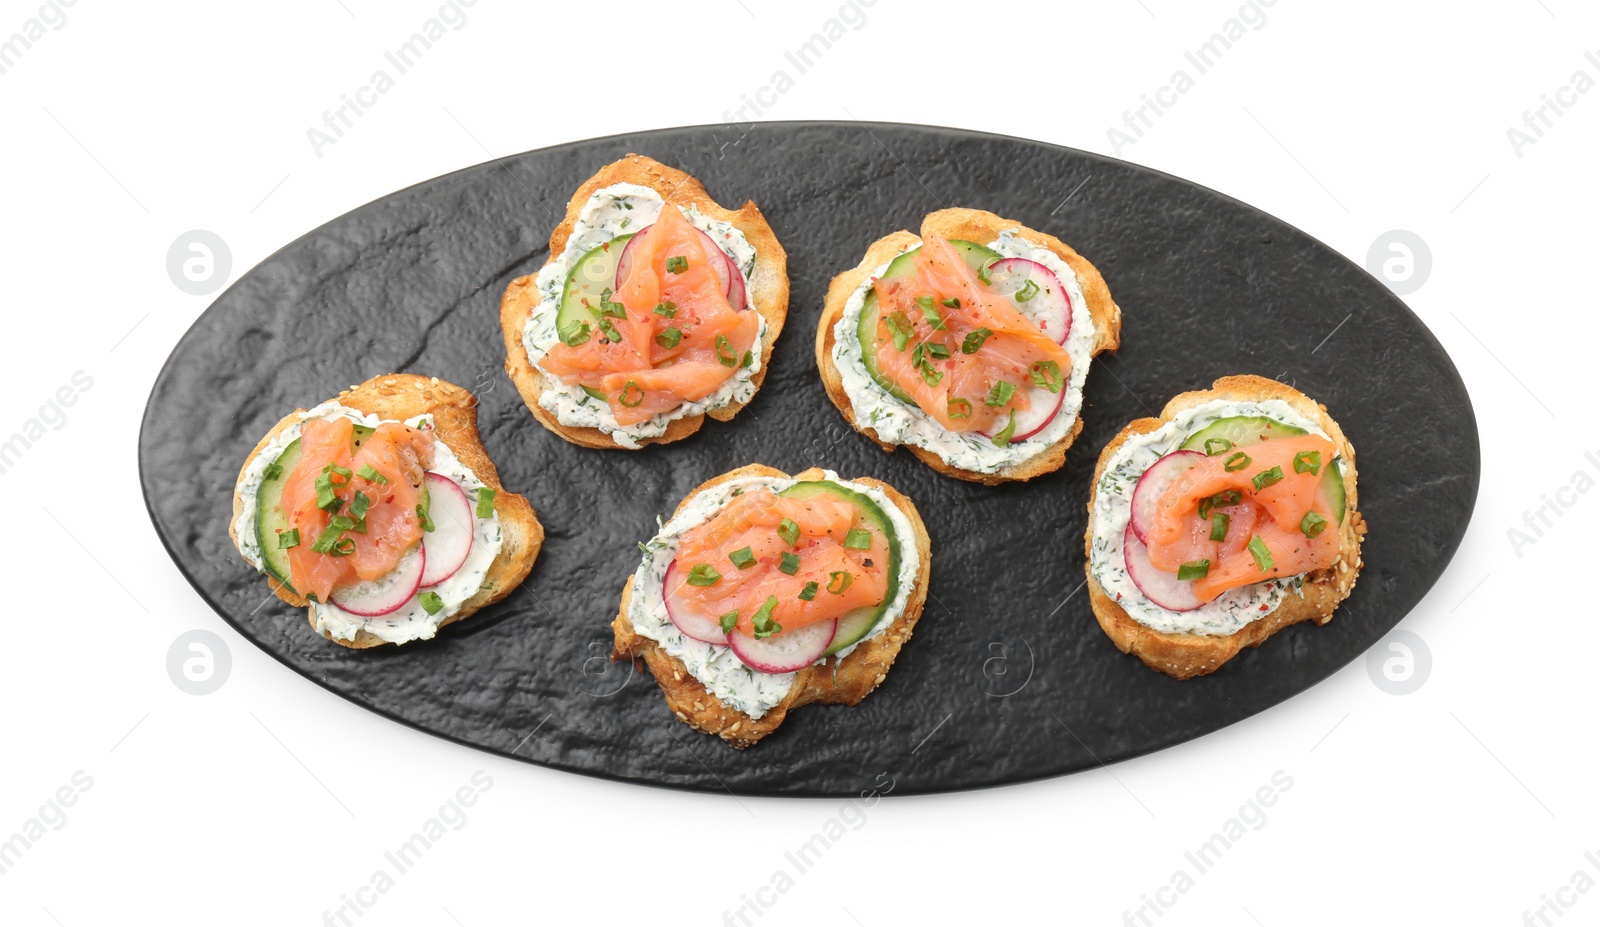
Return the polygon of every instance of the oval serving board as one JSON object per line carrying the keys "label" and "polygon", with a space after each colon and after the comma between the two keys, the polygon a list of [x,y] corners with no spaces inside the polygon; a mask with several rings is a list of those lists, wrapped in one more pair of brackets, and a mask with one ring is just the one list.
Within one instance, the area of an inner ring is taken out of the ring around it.
{"label": "oval serving board", "polygon": [[[206,310],[175,348],[150,395],[139,445],[142,488],[159,537],[194,588],[239,633],[306,678],[381,715],[460,743],[558,769],[657,785],[742,794],[854,795],[892,781],[896,795],[989,786],[1069,773],[1175,745],[1277,705],[1355,659],[1393,627],[1440,577],[1466,529],[1478,491],[1477,428],[1464,386],[1443,348],[1403,303],[1355,264],[1283,222],[1215,192],[1148,169],[1053,145],[949,129],[863,123],[771,123],[663,130],[565,145],[486,163],[417,185],[352,211],[290,244],[241,278]],[[795,472],[814,465],[887,480],[916,500],[933,538],[934,564],[927,611],[885,683],[858,707],[807,706],[759,746],[739,752],[672,719],[653,679],[607,660],[618,596],[657,520],[703,479],[753,461]],[[1357,447],[1367,566],[1353,594],[1327,626],[1294,625],[1205,678],[1176,682],[1117,651],[1097,626],[1082,588],[1087,488],[1099,450],[1129,419],[1156,414],[1171,395],[1237,372],[1279,377],[1327,405]],[[503,372],[497,301],[510,278],[538,271],[570,193],[599,167],[634,151],[694,173],[724,206],[756,200],[789,253],[791,309],[762,392],[744,413],[680,443],[635,452],[582,450],[536,424]],[[952,204],[986,209],[1061,237],[1100,267],[1124,313],[1123,349],[1096,361],[1086,387],[1085,428],[1062,470],[1025,484],[989,488],[940,477],[903,450],[887,455],[849,428],[825,396],[812,357],[815,324],[827,283],[877,238]],[[279,417],[380,373],[434,374],[477,391],[483,437],[507,487],[530,497],[549,535],[531,578],[513,597],[426,642],[355,652],[323,640],[240,559],[227,538],[231,491],[240,464]]]}

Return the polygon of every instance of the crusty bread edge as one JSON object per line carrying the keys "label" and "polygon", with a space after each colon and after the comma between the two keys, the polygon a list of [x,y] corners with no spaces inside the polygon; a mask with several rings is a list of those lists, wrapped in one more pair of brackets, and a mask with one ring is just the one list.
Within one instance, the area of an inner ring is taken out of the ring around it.
{"label": "crusty bread edge", "polygon": [[[603,167],[574,192],[563,220],[551,234],[548,264],[561,256],[583,207],[597,190],[618,183],[632,183],[655,189],[669,205],[693,206],[702,214],[734,225],[754,248],[757,255],[748,288],[749,304],[766,319],[767,329],[763,340],[761,366],[752,376],[752,399],[764,380],[776,341],[786,320],[789,296],[786,253],[759,208],[749,200],[737,211],[727,210],[711,199],[700,182],[689,174],[634,153]],[[500,322],[506,353],[505,369],[535,418],[548,429],[580,447],[625,450],[608,434],[594,427],[561,425],[555,414],[540,406],[539,398],[549,385],[546,374],[531,361],[523,340],[523,330],[539,299],[535,274],[513,278],[501,299]],[[685,438],[698,431],[707,415],[719,421],[730,421],[749,400],[671,421],[663,435],[638,440],[640,446],[669,443]]]}
{"label": "crusty bread edge", "polygon": [[[340,394],[336,399],[347,407],[388,420],[403,420],[430,412],[434,417],[437,437],[485,484],[496,491],[495,507],[502,529],[502,549],[488,567],[484,587],[467,600],[455,614],[440,622],[439,628],[463,620],[477,611],[510,595],[529,574],[542,545],[545,531],[526,497],[506,491],[499,481],[498,471],[483,445],[477,428],[476,397],[468,390],[437,378],[410,374],[390,374],[373,378]],[[230,538],[243,555],[235,527],[244,505],[238,487],[253,461],[277,435],[300,421],[303,408],[281,419],[252,451],[241,468],[233,496],[233,514],[229,524]],[[268,575],[271,592],[292,606],[305,607],[314,630],[316,617],[307,600]],[[363,628],[352,641],[322,635],[347,648],[364,649],[388,643]]]}
{"label": "crusty bread edge", "polygon": [[[1100,273],[1092,264],[1059,239],[986,211],[949,207],[924,217],[920,236],[932,234],[981,242],[994,241],[1003,229],[1020,229],[1017,235],[1035,246],[1051,251],[1070,266],[1078,278],[1097,334],[1090,355],[1116,349],[1120,345],[1121,313]],[[872,243],[859,265],[839,274],[830,283],[817,329],[815,344],[816,360],[827,395],[854,428],[891,452],[895,446],[882,441],[872,427],[859,423],[832,355],[835,339],[833,331],[851,295],[872,276],[874,271],[903,251],[918,244],[922,238],[902,229]],[[1066,453],[1083,428],[1081,407],[1069,433],[1037,454],[994,473],[982,473],[951,466],[928,449],[907,445],[910,451],[940,474],[992,485],[1009,481],[1024,481],[1059,469],[1064,463]]]}
{"label": "crusty bread edge", "polygon": [[[615,640],[612,660],[642,659],[656,678],[674,717],[701,732],[718,736],[739,750],[747,748],[777,729],[793,709],[811,703],[856,705],[882,682],[919,619],[925,603],[931,568],[931,540],[919,513],[911,500],[886,483],[864,477],[849,481],[879,488],[905,516],[913,529],[920,566],[902,613],[880,635],[862,642],[843,659],[835,656],[798,672],[787,696],[758,720],[723,703],[690,674],[682,661],[661,649],[656,642],[637,633],[629,619],[634,577],[630,576],[623,590],[618,614],[612,625]],[[680,512],[695,496],[727,481],[752,476],[787,478],[787,473],[755,463],[718,476],[697,487],[677,507]],[[797,481],[825,479],[822,469],[813,468],[795,475]]]}
{"label": "crusty bread edge", "polygon": [[1170,400],[1159,418],[1141,418],[1127,425],[1102,451],[1095,471],[1088,504],[1088,525],[1085,536],[1085,556],[1091,557],[1099,482],[1114,453],[1132,436],[1151,432],[1173,419],[1182,411],[1212,400],[1259,401],[1279,398],[1322,427],[1338,448],[1343,461],[1347,515],[1340,529],[1340,557],[1334,566],[1308,574],[1303,585],[1303,597],[1288,593],[1275,611],[1226,636],[1160,632],[1140,623],[1109,597],[1086,560],[1085,569],[1092,611],[1101,627],[1121,652],[1134,654],[1153,669],[1182,680],[1215,671],[1245,647],[1255,647],[1286,626],[1309,620],[1321,625],[1329,622],[1337,606],[1350,594],[1363,564],[1360,548],[1367,527],[1358,509],[1356,457],[1354,448],[1324,407],[1287,384],[1256,376],[1227,376],[1215,381],[1211,389],[1182,393]]}

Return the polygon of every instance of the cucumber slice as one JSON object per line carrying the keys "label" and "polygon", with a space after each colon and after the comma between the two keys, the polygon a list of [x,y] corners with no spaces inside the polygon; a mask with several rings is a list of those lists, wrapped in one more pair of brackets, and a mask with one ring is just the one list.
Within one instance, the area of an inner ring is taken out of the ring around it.
{"label": "cucumber slice", "polygon": [[617,266],[627,241],[633,237],[633,232],[612,239],[588,251],[574,264],[565,283],[557,317],[557,330],[562,332],[578,322],[588,322],[591,326],[599,319],[599,306],[603,293],[614,288]]}
{"label": "cucumber slice", "polygon": [[[1304,429],[1265,417],[1238,416],[1220,419],[1192,434],[1183,443],[1179,449],[1205,452],[1205,441],[1220,438],[1228,440],[1237,448],[1275,438],[1303,435],[1307,433]],[[1342,476],[1342,466],[1339,461],[1332,461],[1323,468],[1322,480],[1335,516],[1334,525],[1342,524],[1345,515],[1346,499]]]}
{"label": "cucumber slice", "polygon": [[[868,374],[879,386],[904,403],[915,405],[913,398],[879,370],[876,355],[878,319],[878,299],[874,290],[869,289],[863,303],[857,330],[863,364]],[[970,267],[977,271],[1000,259],[999,254],[984,246],[966,240],[951,240],[950,244],[960,252]],[[909,277],[915,274],[914,255],[920,250],[920,246],[899,256],[891,262],[882,277],[892,279]]]}
{"label": "cucumber slice", "polygon": [[891,523],[881,507],[868,496],[830,481],[806,481],[794,485],[778,495],[802,500],[824,494],[834,495],[852,504],[858,512],[857,526],[882,535],[886,540],[889,553],[888,582],[883,601],[876,606],[858,608],[840,617],[834,639],[824,655],[830,655],[858,642],[871,631],[897,596],[900,553],[900,543]]}
{"label": "cucumber slice", "polygon": [[265,571],[281,584],[293,590],[289,578],[291,574],[287,550],[279,548],[279,533],[288,529],[288,524],[279,507],[279,502],[288,477],[299,461],[301,454],[301,442],[297,439],[284,449],[274,463],[279,468],[276,478],[264,480],[259,490],[256,515],[256,538]]}

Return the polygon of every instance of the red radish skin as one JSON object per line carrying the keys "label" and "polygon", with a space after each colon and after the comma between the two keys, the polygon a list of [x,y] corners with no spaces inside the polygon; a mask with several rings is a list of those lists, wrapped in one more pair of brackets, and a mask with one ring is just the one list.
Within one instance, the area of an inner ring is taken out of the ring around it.
{"label": "red radish skin", "polygon": [[1064,344],[1070,333],[1072,324],[1072,306],[1070,298],[1056,275],[1042,264],[1023,258],[1005,258],[990,265],[990,286],[998,293],[1010,297],[1023,288],[1028,280],[1034,281],[1040,289],[1028,302],[1017,304],[1020,311],[1030,318],[1038,318],[1041,330],[1059,344]]}
{"label": "red radish skin", "polygon": [[1207,456],[1198,451],[1176,451],[1159,459],[1146,470],[1136,486],[1131,499],[1130,528],[1141,542],[1148,543],[1148,533],[1154,519],[1157,504],[1162,494],[1180,477]]}
{"label": "red radish skin", "polygon": [[1162,608],[1175,612],[1184,612],[1194,610],[1204,604],[1193,592],[1193,582],[1177,580],[1177,574],[1159,570],[1150,563],[1148,550],[1132,529],[1131,524],[1124,537],[1124,558],[1129,577],[1150,602]]}
{"label": "red radish skin", "polygon": [[[1059,413],[1065,398],[1067,387],[1064,382],[1062,388],[1054,393],[1039,387],[1029,387],[1028,392],[1030,403],[1029,408],[1018,412],[1015,419],[1016,423],[1010,443],[1016,443],[1034,436],[1044,429]],[[994,430],[982,433],[987,437],[992,437],[1007,424],[1009,418],[997,418]]]}
{"label": "red radish skin", "polygon": [[758,672],[778,674],[798,671],[814,663],[826,654],[837,631],[837,620],[814,624],[759,640],[736,631],[727,635],[730,648],[743,663]]}
{"label": "red radish skin", "polygon": [[438,473],[429,471],[426,475],[425,482],[430,494],[429,513],[436,530],[425,533],[422,544],[427,553],[426,569],[421,580],[421,586],[425,588],[435,586],[453,576],[467,560],[473,545],[475,533],[475,512],[464,491],[455,481]]}
{"label": "red radish skin", "polygon": [[715,619],[699,614],[692,606],[675,596],[674,592],[678,587],[677,560],[668,565],[663,581],[662,595],[669,620],[685,635],[695,640],[714,645],[725,646],[729,644],[728,636]]}
{"label": "red radish skin", "polygon": [[422,545],[418,544],[402,557],[394,570],[388,576],[335,590],[330,597],[332,603],[347,613],[361,617],[381,617],[399,611],[413,600],[422,586],[421,580],[426,570],[426,554]]}
{"label": "red radish skin", "polygon": [[[729,298],[730,304],[736,311],[745,307],[744,288],[742,278],[733,262],[711,237],[702,230],[697,229],[702,245],[711,253],[724,259],[713,268],[724,286],[725,293]],[[635,247],[648,233],[653,225],[642,229],[630,238],[619,257],[613,287],[619,291],[633,261]],[[734,305],[735,279],[738,279],[739,303]]]}
{"label": "red radish skin", "polygon": [[730,306],[735,311],[741,311],[747,308],[748,302],[747,292],[743,274],[736,262],[731,256],[723,252],[723,256],[727,267],[729,284],[727,294]]}

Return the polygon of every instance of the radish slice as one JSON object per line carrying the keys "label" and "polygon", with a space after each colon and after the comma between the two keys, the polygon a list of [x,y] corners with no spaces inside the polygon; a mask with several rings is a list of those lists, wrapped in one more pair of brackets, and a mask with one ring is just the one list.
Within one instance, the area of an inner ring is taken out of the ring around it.
{"label": "radish slice", "polygon": [[[1011,443],[1022,441],[1042,431],[1060,411],[1066,394],[1066,387],[1063,383],[1062,389],[1054,393],[1037,386],[1028,387],[1027,393],[1030,403],[1028,409],[1017,411]],[[996,417],[991,431],[983,433],[991,438],[1003,428],[1010,419]]]}
{"label": "radish slice", "polygon": [[1070,333],[1072,321],[1072,307],[1070,299],[1057,276],[1044,265],[1022,258],[1007,258],[990,265],[991,287],[996,293],[1013,298],[1031,279],[1039,289],[1028,301],[1016,303],[1018,309],[1025,316],[1039,323],[1042,331],[1059,344],[1064,343]]}
{"label": "radish slice", "polygon": [[741,311],[746,308],[748,301],[746,287],[742,272],[733,258],[723,251],[723,256],[727,267],[729,284],[727,294],[730,307],[735,311]]}
{"label": "radish slice", "polygon": [[701,614],[692,604],[676,594],[681,589],[677,575],[677,562],[675,559],[668,567],[663,580],[663,598],[669,620],[685,635],[695,640],[715,645],[728,646],[729,640],[717,621]]}
{"label": "radish slice", "polygon": [[[723,261],[714,263],[713,269],[717,274],[723,285],[725,293],[732,304],[733,286],[733,279],[740,276],[726,254],[704,230],[696,229],[701,239],[702,245],[713,255],[722,257]],[[616,275],[613,284],[615,289],[620,290],[627,276],[636,253],[635,246],[644,239],[653,225],[641,229],[630,238],[618,259]],[[741,305],[733,306],[736,310],[742,308],[743,283],[741,278],[739,286],[741,293]]]}
{"label": "radish slice", "polygon": [[403,556],[393,571],[383,577],[336,590],[330,597],[332,603],[350,614],[362,617],[380,617],[400,610],[413,599],[422,585],[421,581],[426,569],[426,553],[419,543]]}
{"label": "radish slice", "polygon": [[759,640],[736,631],[727,635],[730,648],[741,661],[756,671],[772,674],[777,674],[797,671],[814,663],[825,655],[830,647],[837,628],[837,620],[814,623],[792,631],[785,631],[764,639]]}
{"label": "radish slice", "polygon": [[1155,518],[1157,503],[1164,492],[1181,476],[1206,457],[1203,453],[1196,451],[1176,451],[1161,458],[1147,469],[1136,486],[1131,499],[1130,527],[1141,542],[1148,543],[1149,531]]}
{"label": "radish slice", "polygon": [[445,581],[456,573],[466,561],[472,548],[475,531],[474,510],[462,488],[452,479],[431,471],[426,474],[426,484],[430,493],[429,512],[435,530],[424,534],[423,545],[427,552],[427,565],[420,584],[424,587],[430,587]]}
{"label": "radish slice", "polygon": [[1206,603],[1195,597],[1192,581],[1179,581],[1176,573],[1159,570],[1150,562],[1148,550],[1132,529],[1131,524],[1124,537],[1124,556],[1129,577],[1150,602],[1169,611],[1182,612],[1193,610]]}

